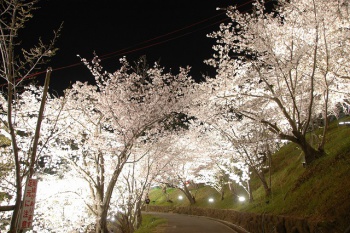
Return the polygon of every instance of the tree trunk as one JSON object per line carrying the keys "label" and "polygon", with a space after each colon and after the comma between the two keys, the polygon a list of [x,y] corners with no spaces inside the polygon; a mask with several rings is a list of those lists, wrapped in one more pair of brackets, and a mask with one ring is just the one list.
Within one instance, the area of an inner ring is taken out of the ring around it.
{"label": "tree trunk", "polygon": [[168,193],[167,192],[167,188],[165,184],[162,188],[162,193],[165,195],[167,203],[168,202],[172,202]]}
{"label": "tree trunk", "polygon": [[261,182],[261,184],[262,184],[264,188],[265,194],[266,197],[270,197],[271,193],[271,186],[270,188],[267,182],[263,171],[258,171],[256,167],[255,166],[251,166],[250,169],[254,170],[253,171],[258,177]]}
{"label": "tree trunk", "polygon": [[237,196],[237,194],[235,188],[234,189],[232,181],[229,181],[229,183],[228,181],[229,189],[232,195]]}
{"label": "tree trunk", "polygon": [[265,197],[267,197],[267,198],[271,196],[271,189],[272,188],[268,187],[267,183],[266,186],[264,183]]}
{"label": "tree trunk", "polygon": [[194,197],[190,192],[187,187],[186,184],[183,184],[184,188],[182,189],[183,188],[179,188],[185,195],[189,201],[190,203],[190,205],[194,205],[196,202]]}
{"label": "tree trunk", "polygon": [[103,205],[99,204],[98,203],[98,207],[96,219],[96,233],[106,233],[108,232],[107,225],[107,218],[102,216],[104,215],[104,210],[105,209]]}
{"label": "tree trunk", "polygon": [[264,176],[263,172],[260,172],[259,174],[259,178],[264,188],[265,193],[265,197],[267,197],[267,198],[271,196],[271,186],[270,188],[265,178],[265,174]]}
{"label": "tree trunk", "polygon": [[221,194],[221,201],[225,200],[224,199],[225,189],[224,191],[224,186],[222,186],[220,194]]}
{"label": "tree trunk", "polygon": [[98,213],[96,225],[96,233],[106,233],[108,232],[107,223],[107,217],[110,203],[112,195],[115,185],[127,159],[127,152],[131,147],[130,148],[131,143],[129,143],[129,144],[119,156],[120,156],[121,159],[122,157],[124,162],[120,162],[116,167],[116,168],[113,173],[113,175],[109,183],[106,191],[98,206]]}
{"label": "tree trunk", "polygon": [[251,181],[249,180],[248,179],[247,184],[248,188],[249,200],[250,203],[254,201],[253,195],[251,187]]}
{"label": "tree trunk", "polygon": [[141,226],[142,222],[142,218],[141,209],[142,203],[141,199],[139,200],[138,200],[135,206],[134,220],[133,223],[134,229],[138,229]]}
{"label": "tree trunk", "polygon": [[[16,182],[15,180],[16,189],[15,208],[14,208],[11,221],[9,233],[13,233],[17,232],[17,226],[19,219],[20,210],[22,198],[22,181],[20,164],[19,157],[19,150],[17,145],[15,129],[13,123],[12,114],[12,110],[13,96],[17,93],[14,93],[14,78],[12,75],[12,66],[9,66],[9,70],[8,93],[8,101],[7,99],[8,107],[7,111],[8,117],[8,121],[9,129],[11,137],[13,153],[15,168],[15,176]],[[11,58],[8,59],[12,62],[12,51],[11,49],[9,53],[11,57]]]}
{"label": "tree trunk", "polygon": [[301,148],[304,154],[305,158],[305,164],[308,165],[310,164],[318,158],[322,157],[324,155],[324,151],[322,150],[317,150],[314,148],[307,142],[305,137],[300,137],[297,143]]}

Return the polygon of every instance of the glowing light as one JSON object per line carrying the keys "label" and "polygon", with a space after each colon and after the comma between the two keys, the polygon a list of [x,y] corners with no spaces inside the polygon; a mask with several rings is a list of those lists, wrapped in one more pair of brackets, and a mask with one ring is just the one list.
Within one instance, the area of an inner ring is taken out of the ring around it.
{"label": "glowing light", "polygon": [[213,203],[214,202],[214,198],[210,198],[208,199],[209,203]]}
{"label": "glowing light", "polygon": [[241,196],[239,196],[238,200],[241,202],[243,202],[247,199],[245,197]]}
{"label": "glowing light", "polygon": [[183,200],[183,196],[179,195],[178,198],[179,200]]}

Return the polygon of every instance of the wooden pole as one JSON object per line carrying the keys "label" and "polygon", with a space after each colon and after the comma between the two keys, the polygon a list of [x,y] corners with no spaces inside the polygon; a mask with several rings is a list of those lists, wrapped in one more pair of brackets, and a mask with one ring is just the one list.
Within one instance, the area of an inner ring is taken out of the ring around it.
{"label": "wooden pole", "polygon": [[34,139],[31,156],[30,163],[29,174],[29,178],[31,178],[33,176],[34,172],[34,165],[36,160],[37,152],[37,148],[40,136],[41,122],[42,124],[43,115],[45,107],[46,99],[48,91],[48,88],[50,80],[52,69],[53,68],[49,67],[46,74],[45,80],[43,93],[41,101],[41,104],[38,117],[36,129]]}

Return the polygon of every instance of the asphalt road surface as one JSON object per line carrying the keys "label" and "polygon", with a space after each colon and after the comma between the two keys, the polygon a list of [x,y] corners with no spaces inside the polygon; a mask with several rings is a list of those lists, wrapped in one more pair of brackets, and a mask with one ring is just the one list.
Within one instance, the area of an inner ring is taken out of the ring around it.
{"label": "asphalt road surface", "polygon": [[147,214],[167,219],[169,224],[160,227],[159,232],[164,233],[235,233],[237,232],[220,222],[203,217],[177,214],[169,213],[147,212]]}

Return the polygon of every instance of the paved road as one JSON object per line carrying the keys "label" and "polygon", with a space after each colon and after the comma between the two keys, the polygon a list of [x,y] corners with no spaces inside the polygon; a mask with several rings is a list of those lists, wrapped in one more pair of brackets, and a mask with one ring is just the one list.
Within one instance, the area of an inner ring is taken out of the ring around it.
{"label": "paved road", "polygon": [[161,232],[164,233],[237,233],[227,226],[217,221],[202,217],[185,215],[169,213],[147,212],[147,214],[153,215],[159,217],[164,218],[168,220],[168,225],[161,227]]}

